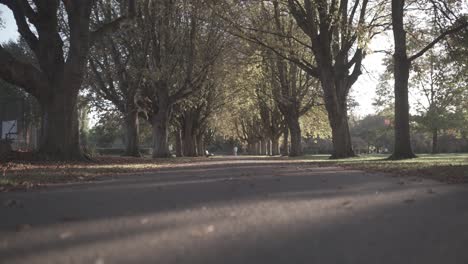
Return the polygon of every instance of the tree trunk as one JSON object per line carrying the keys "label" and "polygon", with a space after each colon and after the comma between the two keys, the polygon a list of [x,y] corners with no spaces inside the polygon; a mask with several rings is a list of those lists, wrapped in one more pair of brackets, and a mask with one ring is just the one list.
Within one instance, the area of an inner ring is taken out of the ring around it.
{"label": "tree trunk", "polygon": [[141,155],[139,147],[139,126],[138,111],[135,110],[128,113],[125,119],[125,123],[126,149],[124,155],[124,156],[141,157]]}
{"label": "tree trunk", "polygon": [[330,158],[333,159],[339,159],[355,157],[356,155],[352,147],[351,137],[350,133],[348,120],[347,90],[348,90],[347,83],[342,80],[337,80],[333,77],[332,70],[328,70],[324,69],[321,73],[321,83],[325,96],[325,103],[329,122],[331,127],[332,133],[333,152]]}
{"label": "tree trunk", "polygon": [[279,138],[275,138],[273,139],[272,140],[272,156],[276,156],[280,154],[279,142]]}
{"label": "tree trunk", "polygon": [[205,154],[205,147],[204,143],[203,134],[198,134],[196,138],[197,138],[197,150],[198,156],[204,156]]}
{"label": "tree trunk", "polygon": [[184,156],[189,157],[196,157],[197,155],[196,141],[194,136],[193,136],[191,131],[185,130],[184,129],[183,138],[183,150]]}
{"label": "tree trunk", "polygon": [[55,93],[50,97],[45,100],[40,101],[43,114],[42,122],[41,145],[39,149],[39,155],[46,159],[57,160],[84,160],[86,159],[81,150],[79,140],[79,129],[77,107],[76,109],[77,102],[78,90],[67,88],[72,85],[67,84],[62,87],[55,89]]}
{"label": "tree trunk", "polygon": [[395,140],[394,151],[390,159],[409,159],[415,157],[411,145],[410,133],[409,116],[408,82],[409,74],[409,68],[410,66],[407,60],[403,60],[397,56],[395,56],[395,86],[394,90],[395,94]]}
{"label": "tree trunk", "polygon": [[437,154],[439,153],[438,142],[438,129],[433,129],[432,136],[432,154]]}
{"label": "tree trunk", "polygon": [[409,114],[408,83],[410,68],[411,64],[408,58],[407,54],[406,33],[404,29],[403,19],[404,7],[404,0],[392,0],[392,21],[395,46],[394,63],[394,74],[395,82],[394,86],[395,100],[395,134],[394,151],[390,159],[398,160],[401,159],[407,159],[416,157],[413,152],[411,145],[410,135]]}
{"label": "tree trunk", "polygon": [[284,156],[288,156],[289,154],[289,129],[287,126],[284,128],[283,137],[282,151],[281,155]]}
{"label": "tree trunk", "polygon": [[184,141],[183,148],[184,156],[191,157],[196,157],[197,155],[197,148],[195,134],[194,122],[193,115],[187,111],[184,115],[183,122],[183,143]]}
{"label": "tree trunk", "polygon": [[182,144],[182,137],[181,135],[182,133],[180,129],[177,129],[175,132],[175,143],[176,157],[183,157]]}
{"label": "tree trunk", "polygon": [[253,143],[249,142],[247,146],[247,151],[249,155],[255,155],[256,149],[255,143]]}
{"label": "tree trunk", "polygon": [[333,152],[331,158],[334,159],[340,159],[352,157],[356,156],[355,152],[353,151],[350,133],[349,129],[348,118],[346,113],[340,113],[342,114],[329,115],[329,118],[332,130],[332,134]]}
{"label": "tree trunk", "polygon": [[163,158],[170,157],[170,153],[168,147],[168,127],[170,114],[169,110],[161,108],[158,113],[153,116],[152,124],[153,144],[153,158]]}
{"label": "tree trunk", "polygon": [[267,156],[271,156],[272,155],[271,148],[272,150],[271,140],[267,140],[266,145],[266,154]]}
{"label": "tree trunk", "polygon": [[294,157],[301,156],[302,154],[301,134],[301,130],[298,118],[292,118],[288,120],[288,124],[291,135],[291,149],[289,155],[290,157]]}
{"label": "tree trunk", "polygon": [[260,152],[259,154],[263,156],[266,155],[267,150],[266,147],[266,142],[263,138],[260,142]]}

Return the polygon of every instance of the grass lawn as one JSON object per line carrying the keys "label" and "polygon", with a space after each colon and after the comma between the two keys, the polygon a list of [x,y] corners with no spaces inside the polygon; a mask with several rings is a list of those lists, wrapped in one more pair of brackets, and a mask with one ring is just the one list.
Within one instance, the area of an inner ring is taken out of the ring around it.
{"label": "grass lawn", "polygon": [[388,155],[363,155],[356,158],[337,160],[329,160],[327,155],[318,155],[306,156],[306,159],[321,166],[332,165],[337,165],[360,170],[392,173],[401,176],[416,176],[430,178],[444,182],[457,183],[468,183],[468,154],[441,154],[435,155],[421,154],[415,159],[396,161],[387,160]]}
{"label": "grass lawn", "polygon": [[[155,160],[148,158],[127,158],[106,156],[97,158],[91,163],[63,163],[41,162],[31,163],[17,162],[1,163],[0,168],[0,192],[17,189],[25,190],[29,188],[57,183],[65,183],[96,180],[97,178],[121,175],[135,175],[153,172],[158,169],[209,160],[205,158],[185,158],[159,159]],[[279,159],[283,161],[306,162],[312,165],[321,166],[342,166],[347,168],[367,171],[392,173],[398,176],[415,176],[429,178],[451,183],[468,183],[468,154],[441,154],[439,155],[420,155],[415,159],[400,161],[388,161],[384,155],[363,155],[356,158],[340,160],[329,160],[327,155],[311,155],[295,158],[242,157],[246,159],[252,158],[262,160],[268,160]],[[223,161],[223,156],[211,160]]]}
{"label": "grass lawn", "polygon": [[31,163],[23,162],[16,162],[0,163],[0,192],[17,189],[23,190],[34,187],[59,183],[83,182],[97,180],[95,178],[127,174],[132,175],[152,172],[157,169],[172,166],[176,164],[192,163],[204,158],[195,158],[161,159],[155,160],[148,158],[132,158],[112,156],[103,156],[94,158],[94,162],[88,163],[83,162],[71,163],[43,162],[35,162]]}

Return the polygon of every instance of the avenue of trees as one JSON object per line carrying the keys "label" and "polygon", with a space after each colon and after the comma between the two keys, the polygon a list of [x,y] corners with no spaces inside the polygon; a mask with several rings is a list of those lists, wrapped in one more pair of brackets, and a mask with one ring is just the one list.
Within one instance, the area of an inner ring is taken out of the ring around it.
{"label": "avenue of trees", "polygon": [[[15,89],[40,109],[41,140],[37,151],[39,158],[54,160],[85,160],[90,158],[89,141],[100,141],[110,145],[118,139],[125,145],[124,156],[141,157],[143,145],[151,147],[153,158],[176,156],[203,156],[210,146],[223,146],[228,150],[236,146],[248,154],[301,156],[313,144],[316,153],[327,152],[335,159],[353,157],[362,152],[391,153],[390,159],[415,158],[414,152],[427,151],[427,137],[431,152],[467,150],[446,147],[448,141],[453,145],[468,144],[468,4],[466,0],[393,1],[373,0],[264,0],[260,1],[214,0],[52,0],[0,0],[0,4],[9,9],[14,17],[20,37],[19,41],[0,44],[0,91]],[[366,71],[363,64],[367,56],[374,52],[384,52],[386,71],[380,77],[375,104],[379,112],[357,120],[353,114],[353,108],[360,100],[350,97],[350,90],[361,88],[358,81]],[[376,46],[376,39],[385,39],[393,44],[383,50]],[[90,130],[87,125],[91,111],[98,121]]]}

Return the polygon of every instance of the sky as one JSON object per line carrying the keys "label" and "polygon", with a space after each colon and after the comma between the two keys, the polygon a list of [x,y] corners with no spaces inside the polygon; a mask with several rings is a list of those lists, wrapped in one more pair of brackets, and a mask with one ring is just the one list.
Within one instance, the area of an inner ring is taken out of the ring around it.
{"label": "sky", "polygon": [[[360,105],[353,112],[360,117],[375,113],[375,109],[372,104],[375,96],[375,90],[378,83],[379,75],[384,72],[385,68],[382,62],[383,62],[384,54],[380,53],[374,53],[366,56],[363,62],[363,73],[359,78],[359,79],[354,85],[351,91],[351,94]],[[0,9],[1,17],[4,22],[4,28],[0,28],[0,43],[6,42],[12,40],[16,40],[19,36],[13,16],[10,10],[3,5],[0,5]],[[389,45],[388,37],[377,37],[371,44],[371,50],[383,50],[388,48],[390,44]]]}

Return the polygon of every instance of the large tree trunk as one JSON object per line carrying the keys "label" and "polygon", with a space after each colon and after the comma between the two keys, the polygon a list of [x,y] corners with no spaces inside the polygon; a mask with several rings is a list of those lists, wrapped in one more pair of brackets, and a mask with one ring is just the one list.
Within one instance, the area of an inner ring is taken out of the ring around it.
{"label": "large tree trunk", "polygon": [[302,141],[301,143],[302,138],[301,134],[301,130],[298,118],[292,118],[288,120],[288,125],[291,135],[291,147],[289,155],[291,157],[295,157],[303,155],[302,150]]}
{"label": "large tree trunk", "polygon": [[181,134],[182,134],[181,130],[177,129],[175,132],[175,145],[176,157],[183,157],[182,142],[182,138]]}
{"label": "large tree trunk", "polygon": [[183,150],[184,156],[189,157],[196,157],[197,155],[197,150],[195,137],[192,135],[189,134],[191,133],[184,132],[183,141]]}
{"label": "large tree trunk", "polygon": [[141,157],[141,155],[139,145],[139,126],[138,111],[134,110],[134,111],[129,112],[125,118],[125,123],[126,149],[124,155],[125,156],[137,157]]}
{"label": "large tree trunk", "polygon": [[[76,106],[78,94],[82,82],[90,45],[99,37],[120,27],[126,20],[124,15],[100,28],[93,28],[94,33],[90,31],[90,15],[95,1],[42,1],[13,1],[0,1],[11,9],[15,18],[19,33],[35,55],[37,66],[16,59],[7,52],[0,45],[0,75],[7,81],[22,88],[28,93],[37,98],[42,108],[43,116],[41,145],[38,152],[46,159],[61,160],[82,160],[87,158],[82,154],[79,143],[79,131],[78,118]],[[58,16],[58,10],[63,7],[66,27],[68,29],[67,44],[62,39]],[[129,11],[126,17],[131,18],[134,13],[134,1],[128,1]]]}
{"label": "large tree trunk", "polygon": [[339,159],[352,157],[356,156],[355,152],[353,151],[350,133],[349,128],[348,119],[346,111],[342,111],[345,113],[335,113],[329,114],[329,119],[331,126],[332,130],[332,134],[333,152],[331,158],[334,159]]}
{"label": "large tree trunk", "polygon": [[197,155],[196,141],[192,131],[191,129],[184,129],[183,136],[183,150],[184,156],[189,157],[196,157]]}
{"label": "large tree trunk", "polygon": [[330,75],[331,70],[321,72],[321,81],[325,96],[325,101],[328,117],[332,132],[332,136],[333,152],[330,158],[333,159],[339,159],[355,157],[356,155],[352,147],[351,137],[349,127],[347,110],[347,87],[345,82],[335,79],[331,73]]}
{"label": "large tree trunk", "polygon": [[395,46],[394,63],[394,74],[395,82],[394,86],[395,100],[395,134],[394,151],[390,159],[407,159],[416,157],[413,152],[411,145],[410,135],[409,114],[408,83],[410,68],[411,64],[408,58],[407,54],[406,33],[404,29],[403,19],[404,7],[404,0],[392,0],[392,21]]}
{"label": "large tree trunk", "polygon": [[395,57],[395,85],[394,89],[395,97],[395,140],[394,151],[390,159],[405,159],[414,158],[415,156],[411,146],[409,118],[410,120],[409,110],[408,87],[408,82],[410,66],[407,60],[397,55]]}
{"label": "large tree trunk", "polygon": [[79,140],[79,132],[78,115],[76,106],[78,93],[78,89],[71,89],[69,88],[76,85],[67,83],[63,85],[64,87],[57,88],[53,94],[45,100],[41,100],[40,104],[42,108],[43,115],[42,122],[41,145],[39,149],[40,156],[46,159],[57,160],[85,160],[85,157],[82,153]]}
{"label": "large tree trunk", "polygon": [[439,153],[438,142],[438,129],[433,129],[432,134],[432,154],[437,154]]}
{"label": "large tree trunk", "polygon": [[187,111],[184,115],[183,122],[183,143],[184,141],[183,148],[184,156],[191,157],[196,157],[197,155],[196,135],[195,134],[194,120],[193,115],[189,112],[191,111]]}
{"label": "large tree trunk", "polygon": [[153,144],[153,155],[152,153],[153,158],[163,158],[171,156],[168,147],[168,127],[170,115],[170,111],[162,108],[153,116],[152,124]]}

